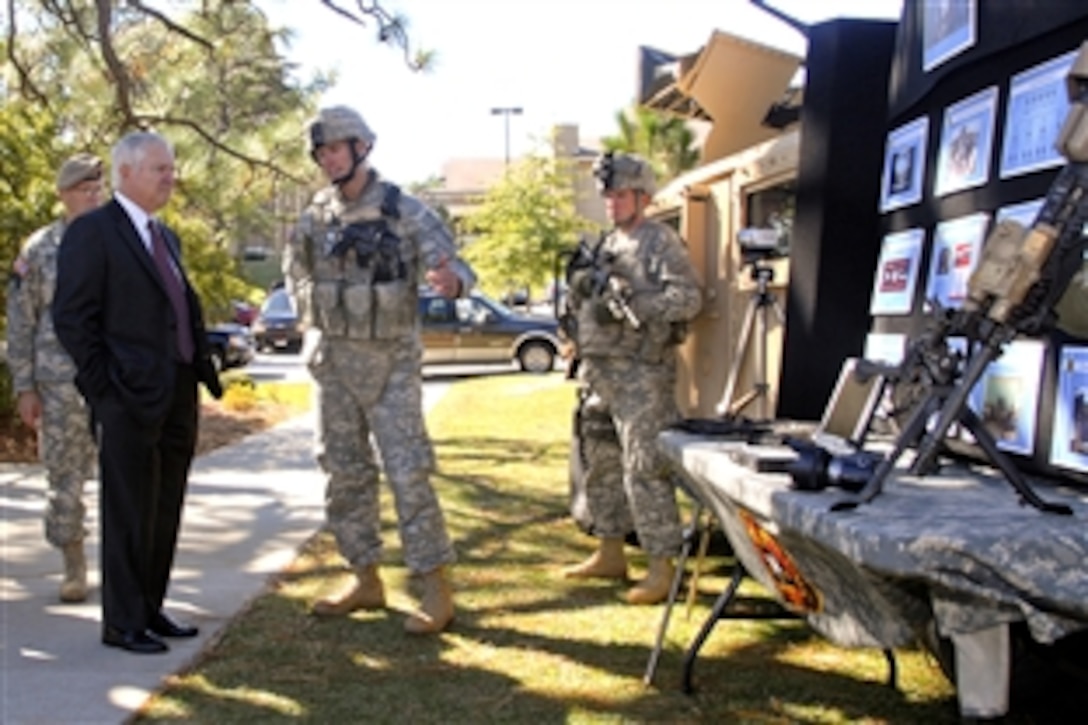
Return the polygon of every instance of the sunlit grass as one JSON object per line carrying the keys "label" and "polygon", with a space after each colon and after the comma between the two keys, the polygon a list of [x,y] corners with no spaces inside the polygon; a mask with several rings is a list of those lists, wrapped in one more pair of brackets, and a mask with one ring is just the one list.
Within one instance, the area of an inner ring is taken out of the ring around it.
{"label": "sunlit grass", "polygon": [[[899,722],[954,723],[958,718],[953,690],[927,655],[917,651],[897,652],[898,690],[886,686],[887,664],[879,651],[834,648],[798,620],[724,620],[717,625],[694,667],[696,694],[684,695],[679,688],[684,653],[729,577],[732,560],[713,557],[704,562],[690,617],[681,603],[675,609],[654,687],[641,682],[662,612],[661,607],[632,607],[622,602],[623,585],[607,582],[573,582],[558,575],[561,566],[584,558],[594,544],[569,520],[567,471],[573,385],[560,377],[513,374],[466,380],[451,387],[427,418],[440,465],[434,479],[460,559],[453,569],[458,610],[452,629],[438,637],[410,638],[402,632],[403,611],[412,606],[388,491],[383,489],[385,579],[390,609],[329,621],[308,616],[309,603],[345,583],[348,572],[327,533],[313,537],[290,567],[227,628],[215,645],[187,671],[168,682],[139,719],[214,722],[284,721],[453,723],[501,721],[539,723],[660,722],[794,723]],[[761,600],[767,596],[758,585],[746,581],[740,597]],[[629,550],[635,574],[645,563],[636,550]]]}

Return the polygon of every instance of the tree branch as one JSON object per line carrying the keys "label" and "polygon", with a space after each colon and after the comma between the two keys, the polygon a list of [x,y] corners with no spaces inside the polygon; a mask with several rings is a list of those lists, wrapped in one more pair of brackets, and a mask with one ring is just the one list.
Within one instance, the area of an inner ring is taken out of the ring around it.
{"label": "tree branch", "polygon": [[428,69],[433,60],[433,53],[429,51],[416,51],[413,55],[406,31],[406,22],[404,18],[390,13],[382,7],[378,0],[373,0],[369,3],[365,0],[356,0],[357,12],[342,7],[333,0],[320,0],[321,4],[359,26],[366,27],[368,23],[363,16],[371,18],[378,23],[378,41],[401,48],[406,63],[410,69],[417,71]]}
{"label": "tree branch", "polygon": [[136,115],[132,119],[137,127],[144,128],[157,124],[186,127],[192,130],[214,148],[252,167],[265,169],[299,184],[305,184],[308,180],[296,176],[281,167],[270,161],[249,155],[232,146],[222,143],[215,134],[205,129],[203,125],[192,119],[168,116]]}
{"label": "tree branch", "polygon": [[114,47],[111,29],[112,21],[112,0],[96,0],[97,22],[101,52],[115,86],[115,96],[118,106],[118,110],[124,120],[124,125],[134,125],[134,115],[131,102],[131,83],[130,78]]}
{"label": "tree branch", "polygon": [[8,0],[7,6],[9,22],[7,37],[7,56],[15,69],[19,80],[19,87],[21,92],[30,98],[41,103],[47,108],[51,108],[48,98],[37,87],[32,80],[28,69],[22,65],[16,55],[16,49],[17,23],[15,9],[15,0]]}
{"label": "tree branch", "polygon": [[169,30],[183,36],[200,45],[210,52],[214,50],[214,44],[186,27],[179,24],[163,13],[155,9],[147,7],[141,0],[128,0],[128,6],[158,20],[161,23]]}

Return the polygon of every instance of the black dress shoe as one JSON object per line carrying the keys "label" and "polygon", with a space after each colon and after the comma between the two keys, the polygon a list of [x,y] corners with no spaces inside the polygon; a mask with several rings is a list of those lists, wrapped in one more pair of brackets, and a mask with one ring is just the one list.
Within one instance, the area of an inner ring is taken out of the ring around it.
{"label": "black dress shoe", "polygon": [[106,646],[115,647],[139,654],[153,654],[166,652],[170,649],[166,644],[148,631],[122,630],[109,626],[105,626],[102,635],[102,641]]}
{"label": "black dress shoe", "polygon": [[160,637],[183,638],[189,638],[197,636],[200,631],[196,626],[184,625],[174,620],[164,612],[161,611],[152,617],[149,626],[149,630]]}

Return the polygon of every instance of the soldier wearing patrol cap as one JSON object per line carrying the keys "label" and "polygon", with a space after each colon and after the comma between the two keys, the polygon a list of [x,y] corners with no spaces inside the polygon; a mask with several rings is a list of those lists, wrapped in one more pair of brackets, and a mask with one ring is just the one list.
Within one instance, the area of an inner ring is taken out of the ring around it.
{"label": "soldier wearing patrol cap", "polygon": [[417,288],[424,282],[449,298],[467,294],[475,282],[474,272],[459,258],[451,233],[431,209],[379,176],[366,161],[377,137],[354,109],[338,106],[322,109],[307,128],[310,153],[331,183],[316,194],[302,216],[285,253],[285,281],[308,328],[305,354],[317,389],[318,409],[317,459],[326,478],[326,516],[341,553],[353,568],[354,577],[345,590],[314,603],[314,614],[333,616],[385,606],[385,594],[378,568],[382,553],[379,513],[379,462],[392,489],[406,564],[423,585],[420,606],[404,623],[408,633],[431,633],[443,630],[453,618],[453,601],[445,568],[456,559],[440,505],[430,481],[435,459],[422,414],[421,346]]}
{"label": "soldier wearing patrol cap", "polygon": [[656,447],[657,434],[679,417],[675,402],[675,351],[687,324],[701,308],[701,292],[684,243],[670,227],[644,217],[655,190],[655,175],[648,161],[636,155],[607,152],[597,160],[594,169],[614,229],[602,239],[593,253],[594,267],[575,271],[570,282],[569,307],[574,319],[574,342],[580,362],[578,373],[584,400],[591,401],[594,418],[612,426],[609,436],[598,434],[582,448],[588,457],[584,482],[586,502],[594,534],[599,537],[598,548],[586,561],[563,570],[567,577],[628,578],[624,541],[632,523],[648,559],[648,573],[625,594],[628,603],[651,604],[665,600],[675,571],[672,559],[681,544],[682,535],[673,487],[665,476],[665,465]]}
{"label": "soldier wearing patrol cap", "polygon": [[38,431],[39,455],[47,470],[48,501],[44,519],[46,540],[63,551],[64,577],[59,591],[62,602],[82,602],[87,595],[83,490],[85,480],[94,477],[95,448],[84,401],[74,385],[75,365],[55,336],[50,310],[57,274],[57,255],[66,226],[76,217],[100,205],[102,189],[102,161],[96,157],[82,152],[65,161],[57,174],[56,188],[65,211],[63,218],[35,232],[24,245],[15,262],[8,289],[7,321],[8,364],[22,422]]}

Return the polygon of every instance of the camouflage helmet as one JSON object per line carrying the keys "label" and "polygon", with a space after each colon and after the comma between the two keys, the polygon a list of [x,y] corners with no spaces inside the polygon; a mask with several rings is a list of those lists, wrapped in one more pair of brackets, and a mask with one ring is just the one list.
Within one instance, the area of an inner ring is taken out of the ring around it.
{"label": "camouflage helmet", "polygon": [[308,123],[308,129],[309,149],[312,156],[320,146],[337,141],[358,139],[370,146],[375,142],[376,136],[357,111],[346,106],[334,106],[320,110],[317,116]]}
{"label": "camouflage helmet", "polygon": [[601,193],[614,190],[629,189],[640,191],[652,197],[656,190],[655,174],[649,162],[636,154],[608,151],[603,154],[594,162],[593,173],[598,182],[598,188]]}

